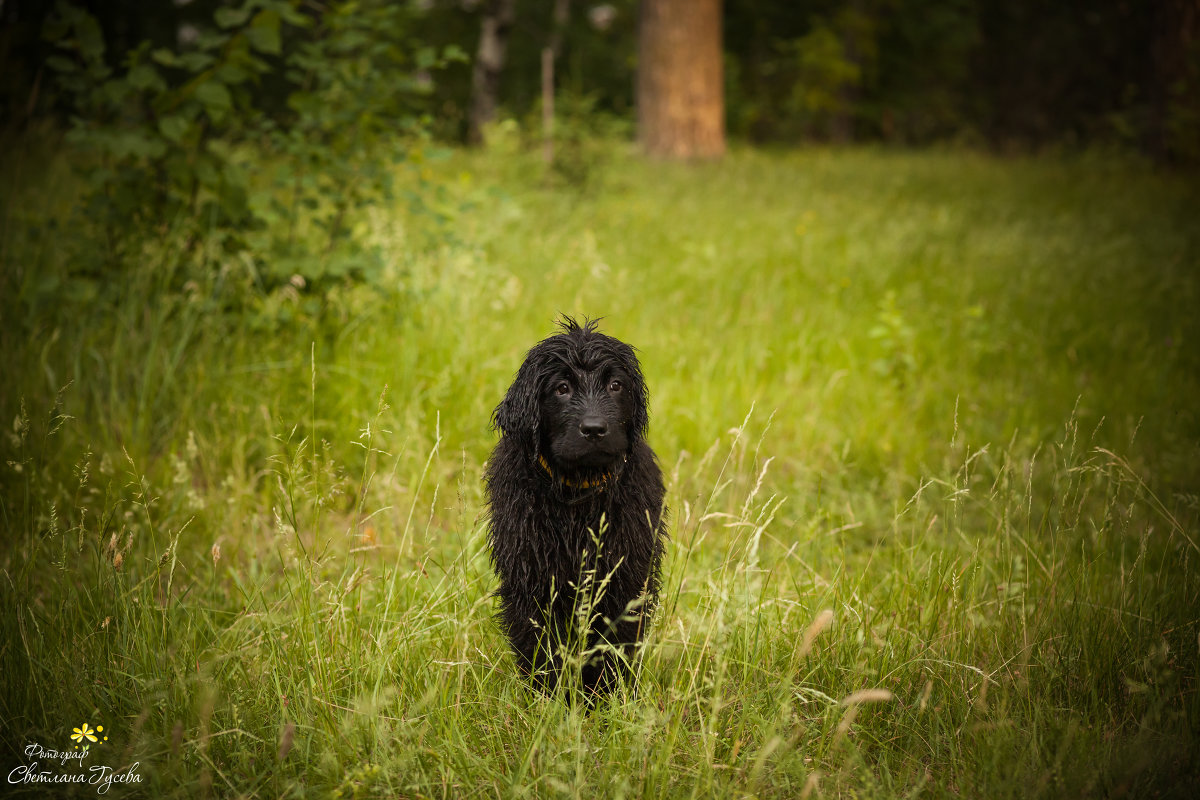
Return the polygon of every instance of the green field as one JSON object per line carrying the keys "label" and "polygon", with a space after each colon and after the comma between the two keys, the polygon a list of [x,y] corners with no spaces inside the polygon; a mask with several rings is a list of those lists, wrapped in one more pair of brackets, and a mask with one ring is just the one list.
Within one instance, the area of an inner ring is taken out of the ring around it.
{"label": "green field", "polygon": [[[0,523],[6,545],[0,563],[0,715],[6,776],[33,742],[68,750],[75,725],[105,726],[86,763],[136,767],[141,783],[114,786],[107,796],[408,797],[1194,797],[1200,790],[1200,198],[1196,184],[1131,161],[1087,156],[1001,160],[970,153],[811,149],[785,153],[738,151],[717,165],[655,165],[612,150],[579,187],[545,175],[533,154],[452,154],[427,166],[428,207],[376,207],[354,232],[383,251],[388,266],[370,282],[259,290],[253,261],[203,251],[165,230],[106,276],[77,277],[50,221],[70,206],[73,180],[56,165],[5,184],[0,285]],[[637,688],[590,713],[525,688],[494,621],[480,474],[495,438],[488,419],[529,346],[549,333],[559,312],[604,317],[603,329],[638,346],[651,392],[651,439],[667,479],[671,539],[661,604]],[[7,787],[39,797],[46,785]]]}

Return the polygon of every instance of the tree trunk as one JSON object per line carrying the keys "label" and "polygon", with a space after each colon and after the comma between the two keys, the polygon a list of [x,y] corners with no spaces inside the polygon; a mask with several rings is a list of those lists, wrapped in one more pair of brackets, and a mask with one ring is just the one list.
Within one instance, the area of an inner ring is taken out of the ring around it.
{"label": "tree trunk", "polygon": [[725,141],[721,9],[721,0],[641,0],[637,81],[638,131],[642,148],[649,156],[672,159],[718,158],[725,153]]}
{"label": "tree trunk", "polygon": [[547,165],[554,162],[555,65],[562,51],[564,31],[569,19],[569,0],[555,0],[552,31],[548,45],[542,50],[542,104],[543,126],[543,160]]}
{"label": "tree trunk", "polygon": [[515,0],[489,0],[483,15],[480,38],[472,75],[472,95],[469,115],[468,142],[472,144],[482,144],[484,140],[484,127],[495,119],[498,102],[500,76],[505,62],[507,42],[514,16]]}
{"label": "tree trunk", "polygon": [[570,0],[555,0],[553,9],[552,28],[548,46],[551,50],[553,58],[556,62],[562,52],[564,33],[570,18]]}

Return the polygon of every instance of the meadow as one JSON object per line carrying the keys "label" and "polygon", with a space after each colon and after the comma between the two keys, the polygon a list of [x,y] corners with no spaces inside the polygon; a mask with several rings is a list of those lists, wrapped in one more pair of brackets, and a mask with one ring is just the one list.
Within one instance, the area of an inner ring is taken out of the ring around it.
{"label": "meadow", "polygon": [[[488,154],[452,152],[421,167],[432,191],[422,209],[380,204],[354,230],[386,256],[372,281],[262,288],[254,261],[187,243],[166,228],[108,275],[72,278],[62,236],[73,180],[55,160],[4,185],[0,338],[4,356],[0,443],[0,713],[5,773],[26,762],[29,743],[69,750],[75,725],[104,726],[85,763],[136,769],[140,781],[111,787],[108,797],[1190,797],[1200,793],[1200,198],[1195,181],[1104,154],[1003,159],[962,151],[903,152],[866,149],[738,150],[718,164],[652,164],[612,147],[584,176],[545,175],[535,154],[501,146]],[[661,605],[642,661],[639,685],[593,711],[533,693],[522,683],[495,622],[480,476],[494,439],[489,417],[529,346],[552,332],[559,313],[603,318],[603,330],[637,345],[651,392],[650,438],[667,478],[671,536]],[[92,794],[96,787],[16,782],[13,795]]]}

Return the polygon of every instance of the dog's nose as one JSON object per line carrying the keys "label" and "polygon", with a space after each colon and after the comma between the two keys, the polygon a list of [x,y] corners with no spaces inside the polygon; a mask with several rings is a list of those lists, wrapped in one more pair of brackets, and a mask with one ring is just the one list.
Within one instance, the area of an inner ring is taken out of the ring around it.
{"label": "dog's nose", "polygon": [[585,438],[592,439],[598,439],[603,437],[607,434],[608,428],[608,423],[603,417],[597,416],[584,416],[580,422],[579,428],[580,432]]}

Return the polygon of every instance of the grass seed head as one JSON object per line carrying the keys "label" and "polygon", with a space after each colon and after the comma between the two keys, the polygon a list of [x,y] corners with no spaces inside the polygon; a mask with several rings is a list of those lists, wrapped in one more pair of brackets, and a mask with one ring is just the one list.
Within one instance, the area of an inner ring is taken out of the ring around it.
{"label": "grass seed head", "polygon": [[285,726],[281,734],[279,747],[277,756],[279,761],[283,761],[288,755],[293,745],[295,728],[295,722],[288,722]]}
{"label": "grass seed head", "polygon": [[802,639],[798,652],[798,660],[805,658],[810,652],[815,640],[821,633],[832,625],[834,617],[834,612],[830,609],[825,609],[818,614],[806,631]]}
{"label": "grass seed head", "polygon": [[857,706],[865,703],[880,702],[884,702],[892,700],[894,696],[889,690],[883,689],[876,688],[872,689],[867,689],[854,692],[842,699],[840,705],[845,706]]}

